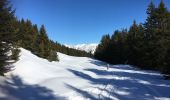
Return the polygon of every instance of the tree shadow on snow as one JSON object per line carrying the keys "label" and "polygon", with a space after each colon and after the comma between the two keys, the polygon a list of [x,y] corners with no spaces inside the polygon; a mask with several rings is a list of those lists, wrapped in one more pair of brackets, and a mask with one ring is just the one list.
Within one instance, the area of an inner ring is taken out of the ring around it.
{"label": "tree shadow on snow", "polygon": [[157,73],[141,72],[143,71],[133,70],[135,69],[131,70],[127,69],[123,69],[116,71],[105,70],[101,70],[91,68],[85,69],[83,70],[88,71],[95,73],[97,75],[117,75],[129,77],[136,78],[141,77],[139,78],[143,78],[147,77],[147,80],[149,76],[149,79],[158,79],[156,80],[160,79],[158,80],[163,80],[163,77]]}
{"label": "tree shadow on snow", "polygon": [[102,67],[106,67],[107,63],[105,62],[93,59],[91,60],[89,60],[89,62],[95,65]]}
{"label": "tree shadow on snow", "polygon": [[82,72],[70,69],[66,69],[71,72],[75,75],[83,79],[88,80],[93,84],[101,84],[106,85],[109,80],[109,79],[102,78],[96,79],[98,78],[94,78],[89,75]]}
{"label": "tree shadow on snow", "polygon": [[[165,97],[166,98],[170,98],[170,81],[164,80],[159,79],[161,78],[156,79],[157,76],[156,76],[149,74],[143,73],[139,73],[121,72],[116,72],[103,70],[93,69],[86,69],[83,71],[78,71],[70,69],[67,70],[71,72],[75,75],[81,78],[89,81],[90,83],[98,85],[105,85],[106,87],[106,88],[102,88],[98,87],[98,89],[107,92],[110,96],[115,97],[116,97],[122,100],[145,100]],[[94,73],[97,75],[101,75],[105,76],[109,75],[113,77],[107,78],[95,78],[85,73],[84,71],[89,71]],[[83,92],[79,92],[82,90],[78,89],[73,89],[75,90],[79,93],[82,93],[83,96]],[[152,79],[152,78],[156,78],[153,80]],[[109,90],[107,87],[109,86]],[[158,93],[160,92],[161,94]],[[106,98],[105,96],[104,98]],[[151,78],[148,78],[149,77]]]}
{"label": "tree shadow on snow", "polygon": [[7,80],[5,80],[3,85],[0,85],[0,91],[7,96],[0,96],[0,100],[61,100],[65,99],[64,97],[60,97],[53,94],[53,91],[48,89],[45,87],[44,87],[37,85],[30,85],[23,83],[22,79],[20,77],[16,76],[11,76],[11,78]]}
{"label": "tree shadow on snow", "polygon": [[66,86],[71,89],[78,93],[84,97],[92,100],[98,100],[98,98],[91,94],[86,91],[79,89],[73,86],[66,83],[65,84]]}

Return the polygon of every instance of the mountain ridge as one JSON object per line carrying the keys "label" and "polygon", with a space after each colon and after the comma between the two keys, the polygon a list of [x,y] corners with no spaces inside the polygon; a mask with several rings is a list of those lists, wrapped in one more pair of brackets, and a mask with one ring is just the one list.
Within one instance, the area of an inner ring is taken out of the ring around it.
{"label": "mountain ridge", "polygon": [[98,44],[96,43],[92,43],[90,44],[83,44],[71,45],[65,44],[65,46],[71,48],[79,50],[82,50],[87,52],[91,52],[93,55]]}

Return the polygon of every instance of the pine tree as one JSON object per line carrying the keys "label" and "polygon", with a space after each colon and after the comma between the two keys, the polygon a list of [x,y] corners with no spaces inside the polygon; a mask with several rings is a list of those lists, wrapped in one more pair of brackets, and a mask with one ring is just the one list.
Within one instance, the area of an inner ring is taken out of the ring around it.
{"label": "pine tree", "polygon": [[38,39],[39,33],[37,25],[35,25],[37,24],[33,25],[33,36],[31,45],[32,51],[33,53],[37,55],[38,53]]}
{"label": "pine tree", "polygon": [[136,65],[140,67],[144,68],[148,67],[145,65],[145,60],[146,62],[145,58],[147,45],[146,46],[147,42],[144,32],[145,34],[144,29],[144,28],[142,24],[139,24],[138,27],[138,32],[136,36],[136,56],[137,54],[136,58],[137,56],[136,61]]}
{"label": "pine tree", "polygon": [[127,34],[127,30],[125,29],[121,30],[123,31],[118,31],[118,30],[114,32],[114,33],[111,38],[111,42],[110,43],[111,48],[110,52],[111,51],[110,55],[111,57],[111,61],[112,59],[111,63],[116,64],[122,64],[127,62],[127,47],[126,42]]}
{"label": "pine tree", "polygon": [[40,56],[44,58],[47,58],[49,54],[50,50],[49,52],[49,40],[47,35],[46,30],[44,25],[42,25],[40,29],[40,37],[39,35],[40,39],[40,48],[41,52],[40,50]]}
{"label": "pine tree", "polygon": [[95,58],[105,61],[109,61],[109,51],[108,53],[110,40],[110,35],[108,34],[109,35],[104,35],[101,40],[100,43],[96,49],[94,56]]}
{"label": "pine tree", "polygon": [[49,54],[48,60],[51,61],[58,61],[58,59],[57,52],[55,50],[51,50]]}
{"label": "pine tree", "polygon": [[0,75],[4,75],[2,74],[8,70],[7,67],[8,64],[10,64],[6,61],[11,60],[11,55],[10,57],[8,53],[12,50],[12,43],[13,45],[16,29],[15,31],[13,23],[15,18],[14,17],[14,10],[13,12],[12,8],[7,0],[1,0],[0,3]]}
{"label": "pine tree", "polygon": [[49,40],[49,54],[47,59],[50,61],[59,61],[57,53],[57,50],[55,50],[55,43],[51,40]]}
{"label": "pine tree", "polygon": [[169,56],[170,54],[169,54],[170,49],[169,45],[170,47],[170,26],[169,28],[170,24],[170,14],[166,7],[165,8],[165,3],[164,5],[163,1],[161,1],[158,7],[156,13],[157,11],[157,15],[156,17],[158,21],[157,20],[158,25],[157,32],[159,38],[157,43],[159,47],[158,52],[161,52],[156,56],[158,56],[159,60],[158,58],[159,64],[159,70],[161,70],[164,74],[168,74],[168,75],[170,79],[170,69],[169,65],[170,67],[169,58],[170,60]]}
{"label": "pine tree", "polygon": [[141,50],[144,44],[143,45],[144,38],[143,40],[144,36],[143,38],[144,34],[143,30],[144,32],[144,30],[142,25],[138,25],[135,20],[133,24],[130,28],[127,36],[128,51],[128,55],[129,53],[128,58],[129,64],[138,65],[140,65],[138,64],[142,61],[141,60],[140,58],[142,57],[141,54],[143,51]]}

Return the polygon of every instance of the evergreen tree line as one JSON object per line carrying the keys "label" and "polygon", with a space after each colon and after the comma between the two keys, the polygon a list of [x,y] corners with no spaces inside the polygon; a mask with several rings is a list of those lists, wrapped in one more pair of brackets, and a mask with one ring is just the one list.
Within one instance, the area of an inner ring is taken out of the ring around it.
{"label": "evergreen tree line", "polygon": [[42,58],[48,59],[50,61],[57,61],[58,59],[56,50],[52,47],[52,44],[50,39],[49,39],[44,25],[41,25],[40,29],[39,30],[36,24],[31,24],[33,23],[29,20],[20,19],[22,20],[18,20],[16,24],[18,31],[16,35],[17,39],[16,41],[17,45],[31,51],[34,54]]}
{"label": "evergreen tree line", "polygon": [[92,57],[92,54],[87,52],[70,48],[67,47],[57,42],[55,42],[49,39],[44,25],[41,26],[40,29],[38,29],[36,24],[32,24],[30,20],[26,20],[26,22],[23,18],[22,20],[18,21],[17,26],[18,24],[18,30],[19,30],[17,34],[18,39],[17,40],[17,44],[22,47],[29,50],[33,53],[38,56],[49,60],[50,61],[54,61],[58,60],[57,53],[58,52],[60,52],[69,55],[74,56],[78,56],[82,57],[83,56]]}
{"label": "evergreen tree line", "polygon": [[49,60],[50,61],[58,61],[57,51],[63,53],[73,56],[86,56],[90,57],[93,55],[90,53],[86,53],[88,52],[73,49],[66,47],[57,42],[55,43],[54,41],[50,40],[48,36],[44,25],[42,25],[39,29],[36,24],[31,24],[33,23],[29,20],[23,20],[25,19],[18,20],[15,15],[15,10],[13,10],[11,5],[9,1],[7,0],[0,0],[0,75],[4,75],[5,72],[9,71],[11,67],[10,65],[18,60],[18,57],[20,50],[17,48],[22,47],[28,50],[29,50],[34,54],[38,56]]}
{"label": "evergreen tree line", "polygon": [[135,20],[132,26],[131,26],[129,30],[125,29],[121,30],[116,30],[111,36],[108,34],[103,36],[95,52],[94,57],[103,61],[110,62],[108,63],[115,64],[128,64],[132,65],[137,66],[144,69],[151,69],[161,71],[164,75],[169,77],[170,73],[170,13],[163,2],[162,0],[158,6],[156,8],[152,1],[147,9],[147,18],[145,22],[143,23],[137,24]]}

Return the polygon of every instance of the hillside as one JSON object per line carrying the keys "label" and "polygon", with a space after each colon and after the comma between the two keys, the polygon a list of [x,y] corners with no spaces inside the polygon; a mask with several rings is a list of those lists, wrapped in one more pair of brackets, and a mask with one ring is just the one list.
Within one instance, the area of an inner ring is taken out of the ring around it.
{"label": "hillside", "polygon": [[6,78],[1,77],[0,88],[0,100],[61,100],[65,99],[76,100],[82,100],[86,99],[95,100],[99,99],[128,100],[149,100],[147,99],[154,100],[152,99],[159,100],[169,100],[170,98],[169,91],[170,93],[170,81],[163,79],[162,75],[156,72],[150,71],[143,71],[132,67],[128,65],[112,65],[109,70],[106,70],[106,63],[100,61],[85,57],[74,57],[59,53],[58,54],[60,62],[48,62],[47,60],[37,57],[30,52],[22,48],[21,47],[20,60],[14,64],[13,71],[6,73]]}

